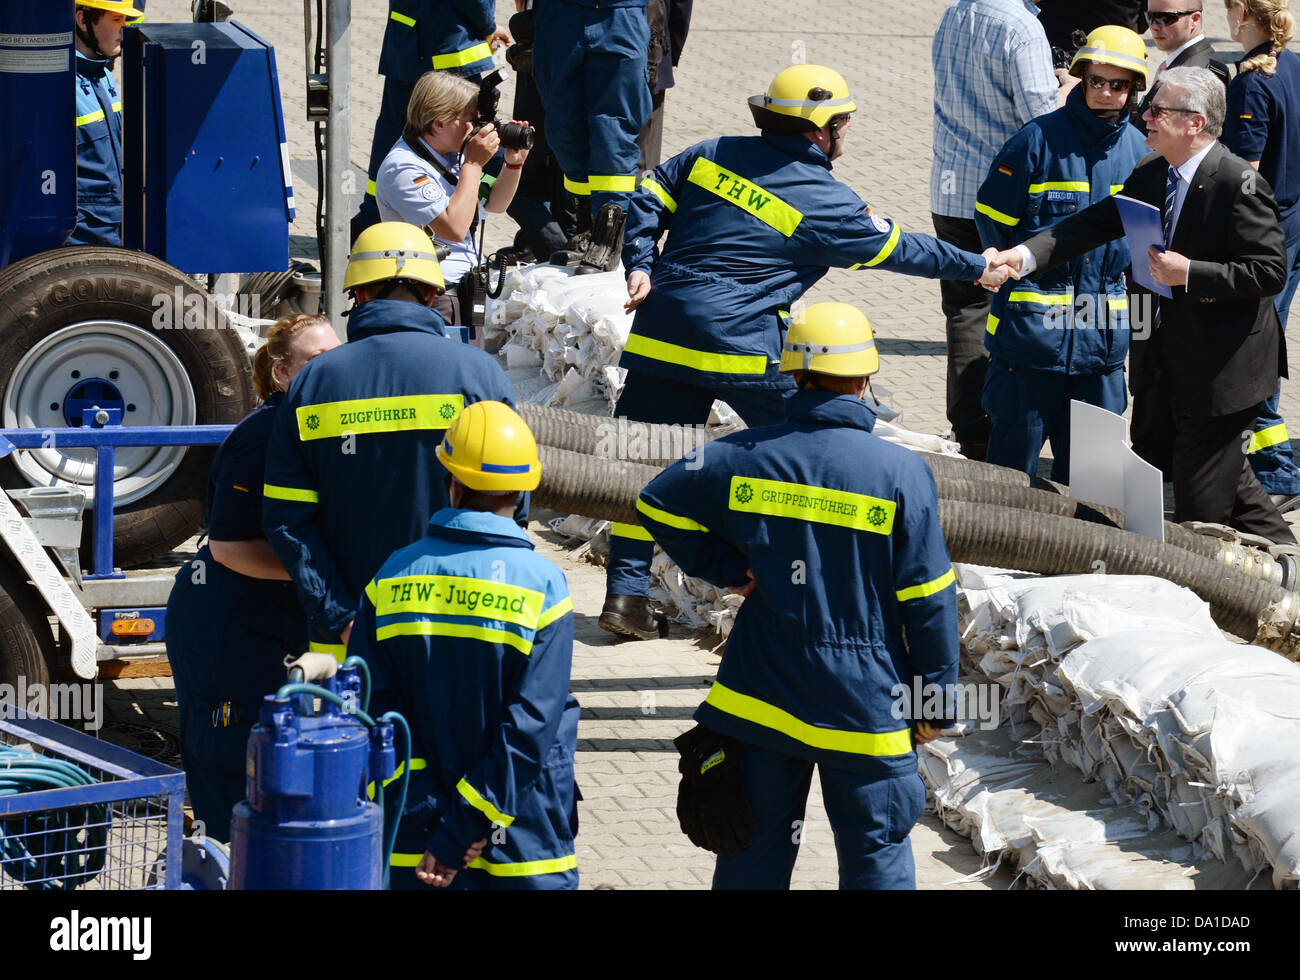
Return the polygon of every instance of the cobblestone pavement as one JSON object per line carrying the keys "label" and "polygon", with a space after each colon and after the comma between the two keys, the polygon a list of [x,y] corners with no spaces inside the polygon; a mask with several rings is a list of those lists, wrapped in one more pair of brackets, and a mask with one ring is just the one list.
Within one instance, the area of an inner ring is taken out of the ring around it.
{"label": "cobblestone pavement", "polygon": [[[929,233],[928,185],[931,135],[930,42],[946,0],[820,0],[816,5],[774,0],[713,0],[697,4],[688,44],[666,105],[664,151],[667,156],[709,136],[753,133],[745,98],[763,90],[775,71],[797,59],[830,64],[845,74],[860,110],[835,173],[878,211],[900,220],[906,230]],[[595,626],[603,593],[603,570],[576,562],[534,524],[539,549],[564,567],[574,596],[577,625],[573,688],[584,707],[577,768],[583,794],[579,856],[584,886],[700,888],[709,883],[711,861],[680,834],[674,812],[676,758],[670,740],[688,726],[692,708],[701,700],[719,661],[699,640],[685,637],[640,644],[619,643]],[[881,383],[890,388],[908,426],[924,432],[944,433],[944,333],[936,282],[876,271],[832,272],[808,294],[808,302],[833,299],[856,303],[870,315],[882,351]],[[238,18],[275,45],[297,194],[294,253],[314,256],[315,177],[311,133],[304,116],[302,5],[295,0],[234,0]],[[377,1],[352,5],[351,159],[363,169],[382,87],[375,70],[387,4]],[[1006,887],[1011,877],[1003,872],[983,883],[950,884],[980,867],[968,843],[927,816],[912,835],[920,887]],[[118,681],[108,699],[115,718],[175,731],[175,703],[169,680]],[[794,885],[801,888],[835,887],[834,844],[815,783]],[[1223,52],[1233,51],[1221,6],[1205,5],[1209,34]],[[152,20],[189,20],[187,1],[153,0],[148,9]],[[489,247],[509,243],[514,225],[498,217],[489,223]],[[514,3],[498,2],[498,22],[504,25]],[[1284,384],[1283,411],[1294,403],[1295,386]],[[501,105],[507,113],[512,99],[508,84]]]}

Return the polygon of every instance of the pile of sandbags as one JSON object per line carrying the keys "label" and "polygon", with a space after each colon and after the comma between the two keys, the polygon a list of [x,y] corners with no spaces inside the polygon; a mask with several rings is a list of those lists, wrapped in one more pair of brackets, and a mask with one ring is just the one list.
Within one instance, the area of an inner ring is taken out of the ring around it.
{"label": "pile of sandbags", "polygon": [[[1300,886],[1300,761],[1294,747],[1300,740],[1300,666],[1264,649],[1229,641],[1212,624],[1205,604],[1186,589],[1149,577],[1096,575],[1041,578],[958,566],[967,667],[1004,691],[1000,712],[1013,721],[1010,731],[1021,744],[1034,745],[1046,763],[1066,763],[1109,792],[1108,805],[1127,805],[1195,846],[1195,854],[1231,861],[1253,875],[1271,867],[1275,888]],[[922,767],[942,812],[955,827],[982,828],[988,820],[990,800],[955,789],[971,782],[948,756],[960,746],[925,747]],[[1040,868],[1066,853],[1046,837],[1035,842]],[[1067,887],[1073,873],[1057,862],[1055,874]]]}
{"label": "pile of sandbags", "polygon": [[485,337],[490,350],[499,347],[508,368],[535,367],[548,382],[560,386],[548,393],[546,404],[572,406],[594,398],[604,399],[611,413],[624,381],[625,372],[616,366],[631,327],[632,317],[622,309],[627,298],[625,280],[621,271],[574,277],[572,269],[542,264],[518,267],[507,273],[500,298],[487,300]]}

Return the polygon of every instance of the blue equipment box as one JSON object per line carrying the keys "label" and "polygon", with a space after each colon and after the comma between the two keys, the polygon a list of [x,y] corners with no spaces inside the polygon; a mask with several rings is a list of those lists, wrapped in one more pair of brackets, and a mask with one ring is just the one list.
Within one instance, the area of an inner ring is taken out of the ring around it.
{"label": "blue equipment box", "polygon": [[124,245],[143,250],[190,274],[287,270],[289,226],[293,216],[287,145],[273,48],[236,21],[224,23],[146,24],[124,31]]}

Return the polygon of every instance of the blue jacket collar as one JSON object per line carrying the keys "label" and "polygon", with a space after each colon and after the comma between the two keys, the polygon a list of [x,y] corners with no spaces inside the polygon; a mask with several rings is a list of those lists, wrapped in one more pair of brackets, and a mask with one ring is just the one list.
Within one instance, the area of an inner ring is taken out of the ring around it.
{"label": "blue jacket collar", "polygon": [[534,547],[526,532],[512,519],[491,513],[446,507],[434,513],[430,520],[428,534],[450,540],[470,543],[531,548]]}
{"label": "blue jacket collar", "polygon": [[828,170],[832,170],[832,163],[825,153],[802,134],[787,134],[763,130],[760,135],[766,142],[800,160],[821,166]]}
{"label": "blue jacket collar", "polygon": [[799,390],[786,400],[786,418],[788,422],[809,422],[819,425],[833,425],[855,427],[871,432],[877,417],[869,404],[853,396],[818,390]]}
{"label": "blue jacket collar", "polygon": [[78,73],[91,77],[99,77],[108,71],[111,59],[100,60],[85,56],[80,51],[76,51],[76,69]]}
{"label": "blue jacket collar", "polygon": [[445,338],[444,322],[441,316],[434,310],[411,301],[375,299],[356,307],[348,313],[347,340],[353,341],[376,335],[405,330],[429,333]]}
{"label": "blue jacket collar", "polygon": [[1129,125],[1129,115],[1127,111],[1121,111],[1120,116],[1116,121],[1110,121],[1097,117],[1087,105],[1084,91],[1086,83],[1081,82],[1071,90],[1066,99],[1065,110],[1074,123],[1082,129],[1087,135],[1094,145],[1105,145],[1116,141],[1125,127]]}

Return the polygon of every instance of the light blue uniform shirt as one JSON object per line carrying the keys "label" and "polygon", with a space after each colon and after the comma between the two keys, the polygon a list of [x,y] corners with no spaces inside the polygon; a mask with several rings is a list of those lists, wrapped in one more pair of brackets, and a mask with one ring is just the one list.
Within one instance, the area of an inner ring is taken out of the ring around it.
{"label": "light blue uniform shirt", "polygon": [[[399,139],[382,162],[376,178],[375,196],[382,221],[402,221],[426,228],[447,209],[456,185],[413,151],[404,139]],[[472,228],[461,241],[454,242],[435,236],[436,241],[451,248],[451,254],[440,265],[447,286],[455,284],[477,264]],[[425,141],[425,146],[447,169],[453,177],[459,178],[462,160],[461,154],[444,155],[432,150]],[[483,221],[484,213],[480,204],[479,219]]]}

